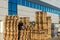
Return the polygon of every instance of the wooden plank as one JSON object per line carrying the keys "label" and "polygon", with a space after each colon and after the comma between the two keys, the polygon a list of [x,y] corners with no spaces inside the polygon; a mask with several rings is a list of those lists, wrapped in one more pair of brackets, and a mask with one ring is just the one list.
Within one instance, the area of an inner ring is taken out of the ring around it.
{"label": "wooden plank", "polygon": [[43,29],[48,29],[48,26],[45,22],[43,25]]}

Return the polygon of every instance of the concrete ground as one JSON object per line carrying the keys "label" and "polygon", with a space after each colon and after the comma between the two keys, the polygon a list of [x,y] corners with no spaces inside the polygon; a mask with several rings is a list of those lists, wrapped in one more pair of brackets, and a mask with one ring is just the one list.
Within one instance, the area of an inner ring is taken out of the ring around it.
{"label": "concrete ground", "polygon": [[[47,39],[50,40],[60,40],[60,37],[55,37],[51,39]],[[0,40],[3,40],[3,33],[0,33]]]}
{"label": "concrete ground", "polygon": [[60,40],[60,37],[55,37],[50,39],[48,40]]}
{"label": "concrete ground", "polygon": [[0,40],[3,40],[3,33],[0,33]]}

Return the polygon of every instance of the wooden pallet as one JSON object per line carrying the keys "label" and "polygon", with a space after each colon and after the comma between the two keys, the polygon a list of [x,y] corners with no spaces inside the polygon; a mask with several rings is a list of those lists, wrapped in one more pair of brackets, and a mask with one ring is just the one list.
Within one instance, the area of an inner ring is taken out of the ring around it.
{"label": "wooden pallet", "polygon": [[18,40],[18,16],[7,16],[5,17],[4,26],[4,36],[5,34],[4,40]]}

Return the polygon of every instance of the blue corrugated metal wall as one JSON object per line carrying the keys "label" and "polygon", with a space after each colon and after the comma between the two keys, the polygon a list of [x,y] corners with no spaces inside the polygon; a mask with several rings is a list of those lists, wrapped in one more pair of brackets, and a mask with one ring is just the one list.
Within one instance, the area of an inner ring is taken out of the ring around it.
{"label": "blue corrugated metal wall", "polygon": [[17,5],[21,5],[26,6],[32,8],[38,9],[44,11],[50,12],[53,13],[60,14],[60,11],[47,7],[46,7],[43,5],[41,5],[34,3],[24,0],[9,0],[8,3],[8,15],[17,15],[17,10],[18,12],[17,8]]}

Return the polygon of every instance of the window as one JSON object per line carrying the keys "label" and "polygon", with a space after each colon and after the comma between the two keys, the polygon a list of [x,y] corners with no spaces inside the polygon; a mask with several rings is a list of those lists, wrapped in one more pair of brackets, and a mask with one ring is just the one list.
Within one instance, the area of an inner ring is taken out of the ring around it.
{"label": "window", "polygon": [[40,6],[41,11],[42,10],[42,6]]}
{"label": "window", "polygon": [[56,10],[59,15],[60,13],[60,12]]}
{"label": "window", "polygon": [[56,9],[56,13],[60,13],[57,11]]}
{"label": "window", "polygon": [[21,0],[17,0],[17,4],[21,4]]}
{"label": "window", "polygon": [[32,3],[30,1],[29,3],[29,7],[32,7]]}
{"label": "window", "polygon": [[39,7],[41,11],[41,4]]}
{"label": "window", "polygon": [[34,3],[32,3],[32,8],[34,8]]}
{"label": "window", "polygon": [[39,6],[39,11],[40,9],[40,4]]}
{"label": "window", "polygon": [[54,10],[54,14],[55,13],[58,11]]}
{"label": "window", "polygon": [[46,6],[46,11],[48,11],[48,8]]}
{"label": "window", "polygon": [[34,3],[33,5],[34,9],[36,7]]}
{"label": "window", "polygon": [[42,5],[41,8],[42,12],[44,10]]}
{"label": "window", "polygon": [[50,12],[50,11],[49,7],[47,11]]}
{"label": "window", "polygon": [[7,2],[13,3],[17,3],[17,0],[10,0]]}
{"label": "window", "polygon": [[57,12],[60,14],[60,11]]}
{"label": "window", "polygon": [[37,5],[37,9],[39,9],[39,5]]}
{"label": "window", "polygon": [[17,5],[16,4],[12,4],[12,11],[17,11]]}
{"label": "window", "polygon": [[7,15],[16,15],[18,13],[15,11],[9,11],[9,14]]}
{"label": "window", "polygon": [[44,7],[42,5],[42,9],[44,12]]}
{"label": "window", "polygon": [[12,0],[8,0],[8,2],[12,2]]}
{"label": "window", "polygon": [[53,13],[59,13],[57,10],[53,9]]}
{"label": "window", "polygon": [[57,13],[58,13],[57,9],[56,12]]}
{"label": "window", "polygon": [[35,4],[35,8],[37,9],[37,4]]}
{"label": "window", "polygon": [[29,6],[29,2],[25,1],[25,5],[28,6]]}
{"label": "window", "polygon": [[29,3],[29,8],[30,6],[30,1]]}
{"label": "window", "polygon": [[17,11],[17,4],[15,3],[9,3],[8,8],[8,15],[14,15],[12,14],[16,15]]}
{"label": "window", "polygon": [[17,3],[17,0],[12,0],[12,3]]}
{"label": "window", "polygon": [[51,13],[51,8],[49,10]]}
{"label": "window", "polygon": [[45,7],[45,11],[47,11],[47,7]]}
{"label": "window", "polygon": [[20,4],[22,4],[22,0],[20,0]]}
{"label": "window", "polygon": [[54,12],[53,8],[52,11],[53,12]]}
{"label": "window", "polygon": [[16,15],[18,13],[16,11],[12,11],[12,15]]}
{"label": "window", "polygon": [[8,10],[12,10],[12,4],[10,3],[8,3]]}
{"label": "window", "polygon": [[23,0],[22,1],[22,5],[25,5],[25,1]]}
{"label": "window", "polygon": [[44,5],[44,11],[46,11],[46,7]]}
{"label": "window", "polygon": [[8,15],[12,15],[12,11],[8,10]]}
{"label": "window", "polygon": [[32,7],[32,3],[30,1],[29,3],[30,7]]}
{"label": "window", "polygon": [[47,11],[45,9],[45,6],[43,6],[43,11]]}
{"label": "window", "polygon": [[[17,0],[9,0],[8,7],[8,15],[16,15],[17,11]],[[18,0],[18,1],[19,1],[20,0]]]}
{"label": "window", "polygon": [[51,7],[51,11],[52,13],[52,9]]}
{"label": "window", "polygon": [[9,10],[13,11],[17,11],[17,4],[13,3],[9,3],[8,8]]}

